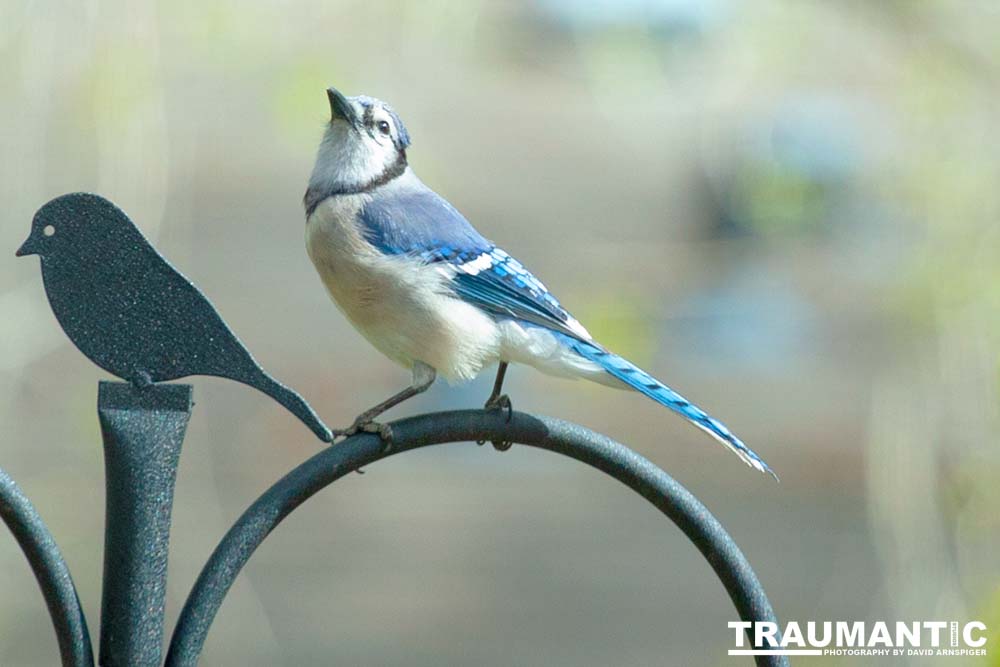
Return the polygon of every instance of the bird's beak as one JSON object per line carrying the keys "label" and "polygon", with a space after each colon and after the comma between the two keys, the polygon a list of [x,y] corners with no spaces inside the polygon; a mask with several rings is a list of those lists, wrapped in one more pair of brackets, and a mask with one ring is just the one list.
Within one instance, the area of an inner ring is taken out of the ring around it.
{"label": "bird's beak", "polygon": [[358,120],[357,115],[352,105],[344,95],[333,87],[327,89],[328,97],[331,109],[331,118],[334,119],[340,118],[346,120],[352,127],[358,127]]}
{"label": "bird's beak", "polygon": [[15,253],[16,257],[20,257],[24,256],[37,254],[37,250],[32,243],[33,239],[29,236],[26,240]]}

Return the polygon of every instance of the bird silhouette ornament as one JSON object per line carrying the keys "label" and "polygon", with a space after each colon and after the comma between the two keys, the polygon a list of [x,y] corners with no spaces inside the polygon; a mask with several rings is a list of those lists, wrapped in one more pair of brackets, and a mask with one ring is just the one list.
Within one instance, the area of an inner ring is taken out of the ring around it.
{"label": "bird silhouette ornament", "polygon": [[125,213],[109,201],[97,195],[80,193],[61,196],[45,204],[35,215],[29,237],[16,252],[16,256],[39,255],[43,280],[52,311],[69,338],[86,357],[102,368],[140,388],[193,375],[216,376],[242,382],[270,396],[306,424],[323,442],[330,442],[333,434],[301,396],[272,378],[257,363],[198,288],[171,266],[152,246]]}

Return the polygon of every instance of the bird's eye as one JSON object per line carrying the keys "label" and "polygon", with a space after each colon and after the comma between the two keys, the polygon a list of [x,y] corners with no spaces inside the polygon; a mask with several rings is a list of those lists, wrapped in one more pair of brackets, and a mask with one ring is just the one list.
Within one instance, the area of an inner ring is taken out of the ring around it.
{"label": "bird's eye", "polygon": [[382,120],[377,123],[377,127],[380,132],[385,135],[389,135],[390,131],[390,124],[386,121]]}
{"label": "bird's eye", "polygon": [[56,231],[54,225],[47,225],[42,229],[44,236],[50,237],[54,235]]}

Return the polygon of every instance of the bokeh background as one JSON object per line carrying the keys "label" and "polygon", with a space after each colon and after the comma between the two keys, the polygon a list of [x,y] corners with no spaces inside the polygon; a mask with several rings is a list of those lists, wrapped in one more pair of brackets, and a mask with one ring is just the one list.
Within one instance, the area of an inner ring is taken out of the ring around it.
{"label": "bokeh background", "polygon": [[[1000,10],[992,2],[847,2],[646,0],[455,2],[46,1],[2,0],[0,14],[0,261],[0,462],[29,493],[61,543],[95,631],[99,616],[104,476],[94,401],[101,372],[69,345],[46,304],[36,260],[12,257],[40,204],[66,191],[95,190],[123,206],[163,253],[204,290],[266,368],[301,391],[332,425],[341,425],[409,380],[356,334],[329,302],[304,252],[301,198],[328,111],[325,86],[382,97],[395,105],[412,133],[411,165],[483,231],[528,265],[596,335],[722,418],[779,472],[781,484],[752,472],[694,428],[638,396],[514,369],[508,383],[516,407],[576,421],[631,445],[688,485],[728,527],[757,570],[782,620],[979,620],[1000,628],[1000,452],[998,438],[1000,369]],[[393,458],[332,486],[290,517],[256,554],[224,605],[206,646],[205,665],[728,665],[735,611],[709,568],[676,528],[638,497],[588,468],[543,452],[456,444]],[[317,451],[317,441],[283,410],[242,385],[200,378],[179,477],[168,595],[168,631],[203,561],[244,507],[284,472]],[[40,595],[12,538],[0,540],[0,665],[53,665],[59,657]],[[486,376],[468,387],[438,386],[393,414],[481,405],[491,384]],[[865,660],[822,658],[796,664],[859,664]],[[990,657],[974,664],[1000,664],[996,634]]]}

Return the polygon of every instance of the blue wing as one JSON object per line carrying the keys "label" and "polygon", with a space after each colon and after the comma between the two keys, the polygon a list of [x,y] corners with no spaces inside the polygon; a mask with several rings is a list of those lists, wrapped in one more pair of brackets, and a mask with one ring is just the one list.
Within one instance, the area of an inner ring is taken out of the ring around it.
{"label": "blue wing", "polygon": [[415,256],[428,263],[440,263],[449,267],[452,277],[452,287],[459,297],[490,313],[531,322],[586,341],[590,338],[585,329],[565,310],[540,281],[511,256],[478,233],[466,219],[444,199],[429,189],[421,188],[374,197],[361,211],[360,219],[368,241],[387,254]]}

